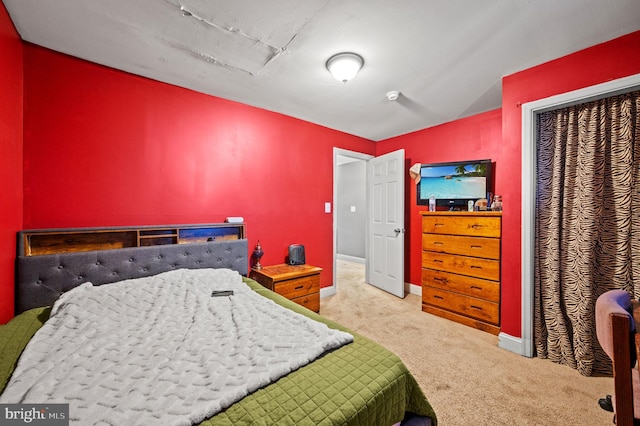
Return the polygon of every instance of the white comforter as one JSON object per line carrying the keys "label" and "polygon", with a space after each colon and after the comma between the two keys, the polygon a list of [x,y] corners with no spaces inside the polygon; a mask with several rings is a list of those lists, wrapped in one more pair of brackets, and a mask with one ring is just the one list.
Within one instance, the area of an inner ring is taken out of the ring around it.
{"label": "white comforter", "polygon": [[[257,294],[243,283],[240,275],[230,270],[174,270],[152,277],[99,286],[84,284],[64,294],[54,305],[51,317],[32,339],[21,357],[9,384],[0,398],[0,403],[70,403],[70,420],[76,424],[132,425],[190,425],[216,414],[253,391],[270,383],[317,358],[325,352],[351,342],[353,337],[288,310]],[[234,290],[233,296],[211,297],[213,290]]]}

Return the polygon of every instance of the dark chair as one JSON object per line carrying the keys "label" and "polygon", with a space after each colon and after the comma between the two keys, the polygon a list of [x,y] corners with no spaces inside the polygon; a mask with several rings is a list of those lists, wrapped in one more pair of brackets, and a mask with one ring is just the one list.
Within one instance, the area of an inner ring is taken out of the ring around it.
{"label": "dark chair", "polygon": [[595,308],[596,330],[598,341],[606,353],[612,360],[614,379],[614,395],[610,398],[614,412],[614,422],[619,426],[627,426],[640,425],[640,371],[636,364],[640,347],[640,336],[637,332],[635,323],[640,324],[640,302],[631,299],[629,293],[623,290],[612,290],[603,294],[597,299]]}

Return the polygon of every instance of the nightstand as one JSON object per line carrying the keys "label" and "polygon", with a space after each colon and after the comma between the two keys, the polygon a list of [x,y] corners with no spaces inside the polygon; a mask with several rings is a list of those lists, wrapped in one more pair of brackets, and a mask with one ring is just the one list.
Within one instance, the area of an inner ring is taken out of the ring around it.
{"label": "nightstand", "polygon": [[321,268],[305,264],[303,265],[298,265],[278,264],[280,265],[265,266],[260,269],[252,269],[250,273],[250,277],[268,289],[273,291],[315,312],[319,312],[320,306],[319,290],[320,288],[320,276]]}

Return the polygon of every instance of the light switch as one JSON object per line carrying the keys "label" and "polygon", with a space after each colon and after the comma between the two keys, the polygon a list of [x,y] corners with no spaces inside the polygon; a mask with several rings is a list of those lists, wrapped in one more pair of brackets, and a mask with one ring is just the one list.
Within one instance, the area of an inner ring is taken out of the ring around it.
{"label": "light switch", "polygon": [[356,212],[356,206],[350,206],[350,211],[353,212],[351,213]]}
{"label": "light switch", "polygon": [[329,202],[325,202],[325,213],[331,213],[331,203]]}

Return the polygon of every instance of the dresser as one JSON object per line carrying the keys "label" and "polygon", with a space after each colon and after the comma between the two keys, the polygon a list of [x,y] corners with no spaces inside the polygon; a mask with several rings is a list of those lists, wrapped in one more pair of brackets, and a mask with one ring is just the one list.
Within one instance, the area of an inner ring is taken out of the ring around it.
{"label": "dresser", "polygon": [[321,268],[305,264],[303,265],[298,265],[278,264],[280,265],[265,266],[260,269],[251,269],[250,277],[268,289],[273,291],[315,312],[319,312],[320,306],[320,299],[319,295],[320,287],[320,276]]}
{"label": "dresser", "polygon": [[501,249],[501,212],[422,212],[422,310],[496,335],[500,332],[500,281]]}

